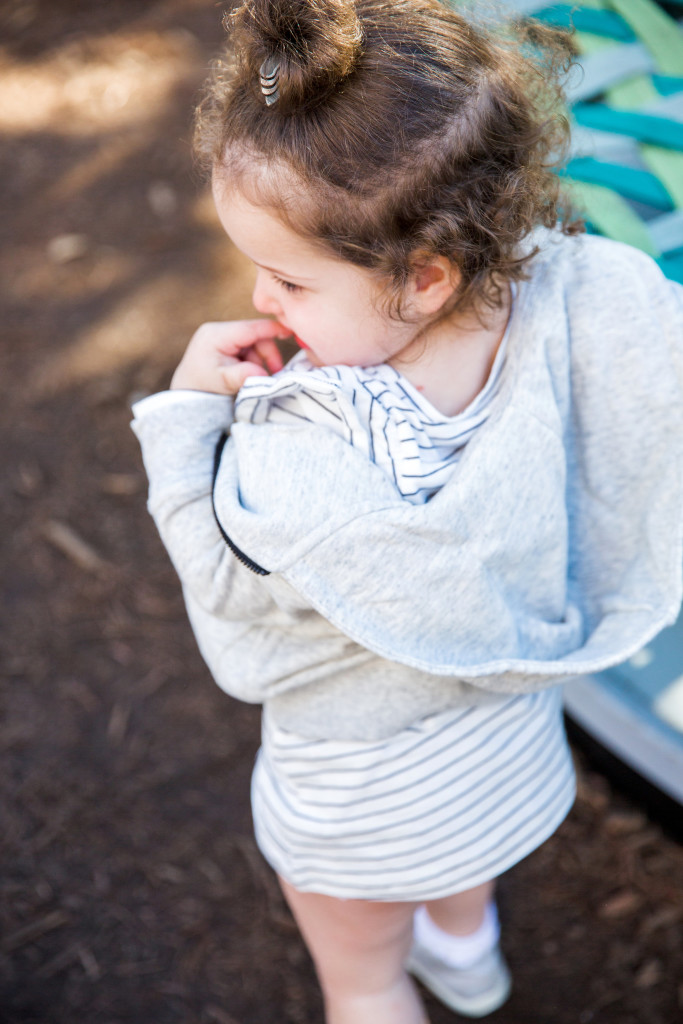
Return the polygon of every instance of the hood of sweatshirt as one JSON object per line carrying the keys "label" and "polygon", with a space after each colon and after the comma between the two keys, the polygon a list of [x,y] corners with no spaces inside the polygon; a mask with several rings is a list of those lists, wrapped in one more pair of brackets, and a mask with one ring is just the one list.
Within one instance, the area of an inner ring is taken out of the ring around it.
{"label": "hood of sweatshirt", "polygon": [[[471,679],[500,674],[512,678],[566,676],[600,670],[631,655],[676,617],[680,605],[683,556],[683,289],[664,278],[653,262],[631,248],[596,238],[563,239],[548,235],[529,280],[519,286],[502,380],[485,422],[470,439],[450,480],[427,502],[417,506],[403,499],[386,472],[336,433],[311,423],[235,422],[221,456],[213,494],[218,521],[232,543],[262,570],[281,575],[317,610],[344,633],[378,655],[431,673]],[[316,393],[316,377],[299,374],[290,381],[290,393]],[[274,397],[284,383],[280,374],[272,383]],[[345,402],[338,388],[330,401]]]}

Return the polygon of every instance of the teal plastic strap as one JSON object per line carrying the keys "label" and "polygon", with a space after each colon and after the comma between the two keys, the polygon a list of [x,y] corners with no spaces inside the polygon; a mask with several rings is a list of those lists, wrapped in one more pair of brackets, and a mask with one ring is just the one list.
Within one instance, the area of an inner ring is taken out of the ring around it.
{"label": "teal plastic strap", "polygon": [[612,132],[627,136],[643,142],[683,151],[683,123],[670,119],[637,112],[617,110],[604,104],[578,104],[574,106],[572,113],[577,122],[586,127]]}
{"label": "teal plastic strap", "polygon": [[626,21],[619,15],[610,11],[578,7],[565,4],[557,4],[539,9],[533,16],[553,26],[588,32],[625,42],[632,42],[636,40],[635,34]]}
{"label": "teal plastic strap", "polygon": [[593,159],[589,157],[580,157],[570,161],[563,173],[566,177],[612,188],[619,194],[625,197],[662,210],[670,210],[675,207],[669,194],[656,176],[648,172]]}
{"label": "teal plastic strap", "polygon": [[652,80],[653,84],[661,96],[669,96],[683,91],[683,77],[670,76],[668,75],[652,74]]}
{"label": "teal plastic strap", "polygon": [[657,262],[664,273],[667,277],[683,285],[683,253],[671,256],[667,255],[658,259]]}

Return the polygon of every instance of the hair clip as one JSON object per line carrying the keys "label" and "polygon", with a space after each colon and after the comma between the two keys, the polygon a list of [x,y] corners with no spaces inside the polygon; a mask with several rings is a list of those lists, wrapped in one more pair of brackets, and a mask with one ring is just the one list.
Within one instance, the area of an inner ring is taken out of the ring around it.
{"label": "hair clip", "polygon": [[259,71],[261,91],[265,98],[265,101],[268,106],[275,104],[279,98],[279,82],[280,62],[274,57],[268,57],[262,64]]}

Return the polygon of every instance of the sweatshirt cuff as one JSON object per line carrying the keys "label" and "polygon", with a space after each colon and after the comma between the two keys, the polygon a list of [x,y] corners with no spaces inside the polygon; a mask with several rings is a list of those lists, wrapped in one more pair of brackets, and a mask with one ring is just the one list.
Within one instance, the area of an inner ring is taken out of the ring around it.
{"label": "sweatshirt cuff", "polygon": [[132,428],[141,444],[145,466],[151,484],[174,478],[176,473],[186,473],[189,466],[199,467],[212,466],[216,444],[221,434],[228,432],[233,422],[233,400],[231,396],[177,389],[152,395],[134,404]]}
{"label": "sweatshirt cuff", "polygon": [[203,404],[205,409],[215,411],[221,410],[226,416],[229,423],[232,419],[234,400],[233,396],[221,395],[197,390],[181,389],[174,389],[156,393],[136,401],[131,407],[135,420],[142,420],[148,415],[164,409],[172,410],[193,405],[197,406]]}

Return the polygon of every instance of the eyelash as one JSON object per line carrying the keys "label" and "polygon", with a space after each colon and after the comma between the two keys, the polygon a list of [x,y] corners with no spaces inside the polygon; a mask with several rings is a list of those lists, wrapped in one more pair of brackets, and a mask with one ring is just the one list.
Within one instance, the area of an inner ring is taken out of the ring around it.
{"label": "eyelash", "polygon": [[274,274],[273,276],[274,281],[283,287],[287,291],[291,293],[295,293],[301,291],[302,287],[282,279]]}

